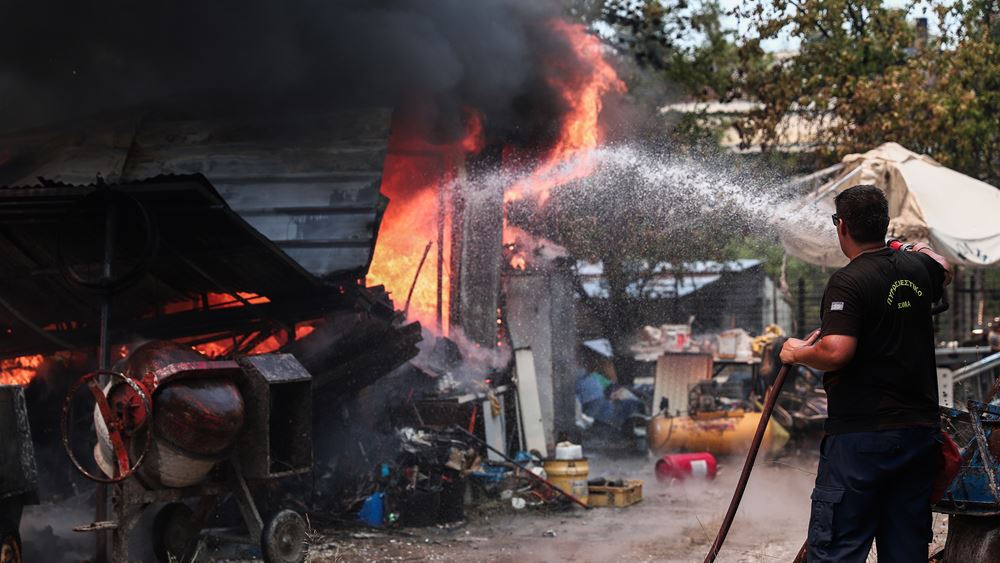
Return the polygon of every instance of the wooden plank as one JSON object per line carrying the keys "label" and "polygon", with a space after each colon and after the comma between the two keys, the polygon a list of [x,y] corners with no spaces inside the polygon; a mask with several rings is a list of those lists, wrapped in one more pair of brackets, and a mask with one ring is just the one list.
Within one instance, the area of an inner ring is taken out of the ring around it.
{"label": "wooden plank", "polygon": [[[488,397],[481,403],[486,441],[488,445],[498,450],[506,452],[506,437],[505,398],[504,394],[498,391],[496,395],[500,407],[498,416],[493,416],[492,406]],[[496,462],[504,461],[502,456],[491,450],[488,450],[488,460]]]}
{"label": "wooden plank", "polygon": [[463,241],[461,250],[462,260],[460,275],[460,312],[464,334],[472,341],[486,348],[495,348],[497,334],[496,315],[502,270],[503,196],[501,192],[484,191],[469,193],[465,202]]}
{"label": "wooden plank", "polygon": [[528,451],[537,450],[543,458],[548,456],[547,446],[534,363],[534,357],[530,348],[515,349],[515,365],[517,380],[517,392],[520,408],[522,433],[525,439],[525,446]]}

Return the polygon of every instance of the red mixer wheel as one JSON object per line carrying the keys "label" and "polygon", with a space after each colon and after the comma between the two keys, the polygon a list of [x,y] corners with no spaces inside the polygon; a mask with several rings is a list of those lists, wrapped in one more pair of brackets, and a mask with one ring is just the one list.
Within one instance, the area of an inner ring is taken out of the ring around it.
{"label": "red mixer wheel", "polygon": [[[75,382],[67,393],[62,412],[61,423],[62,442],[65,450],[76,469],[87,478],[100,483],[111,484],[120,482],[129,477],[142,463],[148,450],[150,440],[149,431],[152,414],[152,410],[148,395],[139,382],[120,373],[106,370],[98,370],[85,375]],[[113,478],[107,478],[92,474],[81,465],[70,447],[69,422],[73,399],[82,384],[86,384],[94,397],[100,414],[107,429],[116,464]],[[120,379],[128,385],[141,400],[145,432],[141,453],[134,463],[130,465],[128,452],[121,434],[122,430],[122,422],[113,412],[108,402],[108,398],[100,387],[96,377],[104,375]]]}

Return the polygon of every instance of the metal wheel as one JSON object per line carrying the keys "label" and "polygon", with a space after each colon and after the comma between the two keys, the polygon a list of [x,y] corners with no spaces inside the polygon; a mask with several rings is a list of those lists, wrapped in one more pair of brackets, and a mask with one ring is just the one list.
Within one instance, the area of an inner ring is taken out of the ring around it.
{"label": "metal wheel", "polygon": [[0,563],[21,563],[21,543],[19,535],[16,531],[3,530],[0,534]]}
{"label": "metal wheel", "polygon": [[307,527],[303,518],[295,511],[286,509],[275,514],[266,522],[261,535],[261,545],[264,563],[300,563],[304,561],[307,549],[306,538]]}
{"label": "metal wheel", "polygon": [[[144,460],[149,447],[152,410],[148,392],[141,383],[120,373],[106,370],[98,370],[85,375],[71,386],[64,401],[60,423],[63,446],[72,463],[80,473],[89,479],[100,483],[111,484],[123,481],[136,471]],[[99,415],[107,431],[113,459],[112,477],[105,478],[87,470],[76,457],[71,444],[70,421],[72,417],[73,400],[79,388],[85,384],[95,400],[97,406],[95,421]],[[143,436],[141,450],[133,463],[130,458],[123,436],[131,429],[118,410],[112,408],[108,400],[111,390],[107,396],[100,386],[97,377],[104,375],[121,381],[129,387],[137,399],[136,406],[141,407],[140,419],[147,422],[139,429]]]}
{"label": "metal wheel", "polygon": [[163,507],[156,516],[153,523],[152,536],[153,551],[158,561],[165,563],[178,560],[182,557],[190,542],[199,531],[193,528],[192,518],[193,510],[183,503],[171,503]]}
{"label": "metal wheel", "polygon": [[142,203],[129,194],[113,188],[97,190],[77,201],[61,220],[57,232],[56,257],[60,271],[65,278],[76,285],[101,293],[113,293],[134,283],[145,273],[158,251],[159,237],[154,219]]}

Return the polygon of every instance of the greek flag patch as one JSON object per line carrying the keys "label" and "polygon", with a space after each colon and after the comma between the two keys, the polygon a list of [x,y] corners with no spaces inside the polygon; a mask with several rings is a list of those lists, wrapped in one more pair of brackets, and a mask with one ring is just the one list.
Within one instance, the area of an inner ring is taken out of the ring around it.
{"label": "greek flag patch", "polygon": [[842,311],[844,308],[844,302],[840,301],[836,301],[831,303],[830,311]]}

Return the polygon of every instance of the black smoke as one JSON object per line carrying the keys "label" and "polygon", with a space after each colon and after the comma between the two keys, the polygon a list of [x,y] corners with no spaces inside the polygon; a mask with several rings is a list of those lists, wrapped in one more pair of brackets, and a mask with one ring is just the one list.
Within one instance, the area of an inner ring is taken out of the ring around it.
{"label": "black smoke", "polygon": [[485,114],[489,132],[512,142],[544,142],[562,108],[562,99],[545,78],[553,72],[575,72],[576,59],[568,43],[546,23],[562,15],[558,0],[294,0],[277,2],[273,0],[108,0],[99,2],[37,1],[2,3],[0,14],[0,130],[12,130],[111,111],[149,106],[215,111],[283,111],[294,108],[365,104],[411,109],[424,118],[430,132],[443,139],[456,134],[464,106],[477,109]]}

